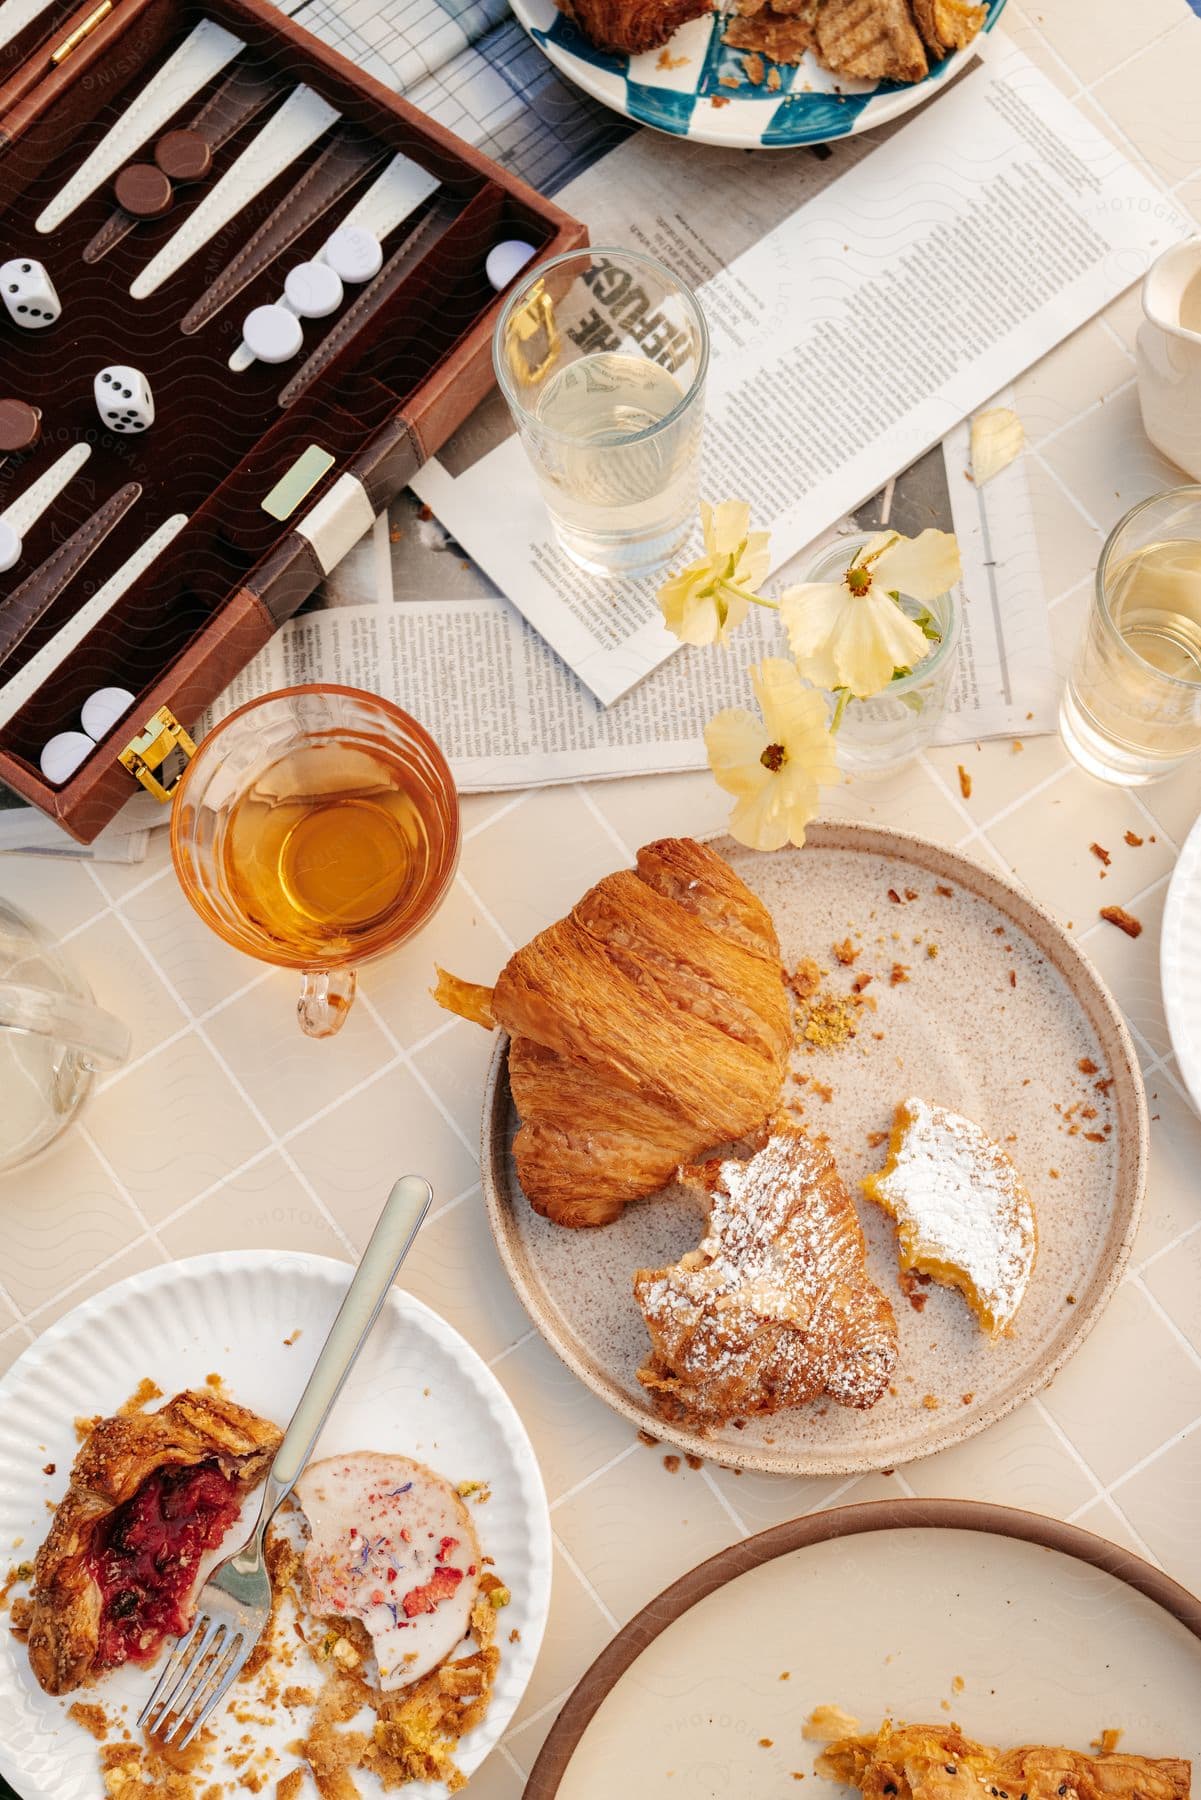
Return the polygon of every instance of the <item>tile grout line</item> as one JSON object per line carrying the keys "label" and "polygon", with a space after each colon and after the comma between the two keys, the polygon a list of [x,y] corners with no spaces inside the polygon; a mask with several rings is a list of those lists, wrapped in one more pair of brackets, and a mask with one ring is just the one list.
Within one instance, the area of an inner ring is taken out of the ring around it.
{"label": "tile grout line", "polygon": [[[1110,404],[1115,399],[1137,385],[1137,374],[1132,374],[1071,418],[1042,435],[1036,440],[1030,440],[1031,450],[1040,455],[1044,448],[1055,443],[1058,438]],[[1114,333],[1114,337],[1129,361],[1133,359]]]}
{"label": "tile grout line", "polygon": [[710,1463],[705,1460],[700,1471],[702,1479],[738,1531],[741,1540],[751,1536],[750,1530],[713,1476]]}
{"label": "tile grout line", "polygon": [[491,910],[485,903],[476,889],[460,871],[456,879],[471,902],[479,911],[487,924],[497,933],[508,954],[512,955],[516,947]]}
{"label": "tile grout line", "polygon": [[1116,1491],[1153,1465],[1171,1450],[1188,1440],[1201,1430],[1201,1416],[1183,1427],[1124,1472],[1106,1491],[1106,1496],[1118,1510],[1122,1511],[1120,1503],[1116,1498]]}
{"label": "tile grout line", "polygon": [[524,1788],[529,1778],[507,1746],[507,1734],[496,1743],[496,1753],[503,1757]]}
{"label": "tile grout line", "polygon": [[[286,1146],[273,1130],[265,1115],[237,1078],[227,1060],[211,1039],[204,1025],[198,1021],[194,1028],[196,1036],[221,1068],[271,1143],[275,1144],[288,1167],[353,1260],[357,1261],[358,1253],[350,1237],[333,1216]],[[177,990],[148,946],[137,937],[129,920],[118,910],[116,916],[132,939],[137,942],[151,967],[178,1004],[183,1004]]]}
{"label": "tile grout line", "polygon": [[402,1046],[379,1009],[365,992],[358,996],[360,1004],[364,1006],[396,1053],[401,1062],[466,1150],[472,1161],[478,1167],[480,1160],[479,1144],[474,1145],[425,1076]]}
{"label": "tile grout line", "polygon": [[1154,1555],[1119,1503],[1060,1425],[1048,1408],[1041,1393],[1033,1396],[1033,1404],[1046,1425],[1094,1487],[1093,1501],[1104,1498],[1109,1501],[1140,1548],[1155,1562]]}
{"label": "tile grout line", "polygon": [[623,857],[627,859],[627,866],[634,863],[636,859],[636,852],[627,845],[618,830],[602,811],[590,790],[589,785],[582,782],[572,783],[572,790],[580,799],[604,834],[617,848]]}
{"label": "tile grout line", "polygon": [[593,1584],[584,1572],[558,1533],[552,1529],[552,1541],[567,1566],[576,1577],[597,1606],[614,1633],[619,1631],[620,1627],[616,1617],[601,1597]]}
{"label": "tile grout line", "polygon": [[[271,971],[263,970],[235,992],[198,1014],[187,1008],[180,995],[176,1002],[185,1008],[185,1020],[183,1024],[134,1058],[109,1073],[97,1086],[97,1093],[107,1093],[128,1076],[143,1068],[162,1051],[175,1045],[188,1035],[198,1023],[205,1023],[269,980]],[[119,916],[118,909],[114,908],[114,916]]]}
{"label": "tile grout line", "polygon": [[484,832],[491,826],[515,811],[526,801],[533,790],[528,788],[511,796],[491,814],[463,832],[461,841],[465,844],[473,840]]}
{"label": "tile grout line", "polygon": [[157,1227],[153,1225],[105,1153],[94,1139],[85,1119],[78,1121],[80,1139],[87,1144],[132,1211],[143,1231],[166,1259],[173,1260],[158,1235]]}
{"label": "tile grout line", "polygon": [[567,1488],[548,1504],[551,1515],[564,1503],[576,1497],[593,1483],[629,1459],[640,1446],[637,1440],[591,1471],[584,1477]]}
{"label": "tile grout line", "polygon": [[[104,1272],[123,1256],[140,1247],[147,1239],[149,1233],[141,1233],[131,1241],[92,1264],[87,1270],[29,1312],[22,1321],[30,1325],[52,1306],[74,1294],[94,1276]],[[40,1325],[37,1336],[46,1328]]]}
{"label": "tile grout line", "polygon": [[1101,539],[1106,535],[1081,502],[1072,492],[1059,474],[1034,446],[1029,446],[1028,455],[1036,461],[1074,510]]}
{"label": "tile grout line", "polygon": [[1184,1332],[1176,1323],[1157,1297],[1148,1289],[1142,1279],[1141,1274],[1131,1273],[1126,1276],[1127,1283],[1139,1291],[1152,1309],[1167,1327],[1196,1368],[1201,1372],[1201,1353]]}
{"label": "tile grout line", "polygon": [[1197,1221],[1130,1271],[1130,1275],[1143,1279],[1148,1271],[1163,1257],[1178,1249],[1201,1229],[1201,1221]]}

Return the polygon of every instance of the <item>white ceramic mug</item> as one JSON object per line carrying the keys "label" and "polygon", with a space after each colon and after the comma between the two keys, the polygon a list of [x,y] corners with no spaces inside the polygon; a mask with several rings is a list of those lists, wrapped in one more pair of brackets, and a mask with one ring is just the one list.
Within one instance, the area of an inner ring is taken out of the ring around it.
{"label": "white ceramic mug", "polygon": [[1139,396],[1146,435],[1159,451],[1186,471],[1194,480],[1201,481],[1201,236],[1170,248],[1154,263],[1144,279],[1142,294],[1144,319],[1139,328],[1136,347]]}

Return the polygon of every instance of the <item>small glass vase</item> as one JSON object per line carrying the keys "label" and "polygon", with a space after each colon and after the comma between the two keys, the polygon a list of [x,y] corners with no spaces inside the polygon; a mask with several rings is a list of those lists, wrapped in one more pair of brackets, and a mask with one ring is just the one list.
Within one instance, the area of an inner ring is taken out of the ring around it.
{"label": "small glass vase", "polygon": [[[911,619],[927,612],[941,637],[911,675],[891,682],[883,691],[866,699],[851,698],[845,706],[834,739],[839,767],[850,776],[887,775],[912,760],[932,739],[942,719],[956,667],[961,626],[961,610],[957,593],[951,590],[924,605],[901,594],[901,608]],[[870,538],[866,535],[838,539],[816,562],[805,577],[810,582],[836,582]],[[836,695],[827,695],[831,719],[836,709]]]}

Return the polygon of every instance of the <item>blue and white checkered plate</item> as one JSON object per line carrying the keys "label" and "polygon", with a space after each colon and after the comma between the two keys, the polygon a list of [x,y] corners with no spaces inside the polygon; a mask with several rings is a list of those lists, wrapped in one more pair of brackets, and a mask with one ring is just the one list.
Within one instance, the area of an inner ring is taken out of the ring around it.
{"label": "blue and white checkered plate", "polygon": [[[704,143],[735,148],[782,148],[824,142],[872,129],[923,103],[973,58],[979,41],[935,64],[921,83],[862,82],[821,69],[809,53],[798,67],[773,63],[764,57],[765,80],[757,86],[746,79],[745,52],[729,48],[721,42],[730,12],[721,10],[683,25],[663,49],[632,56],[596,50],[550,0],[510,0],[514,14],[560,72],[594,98],[636,122]],[[991,29],[1002,12],[1006,0],[990,0],[985,32]]]}

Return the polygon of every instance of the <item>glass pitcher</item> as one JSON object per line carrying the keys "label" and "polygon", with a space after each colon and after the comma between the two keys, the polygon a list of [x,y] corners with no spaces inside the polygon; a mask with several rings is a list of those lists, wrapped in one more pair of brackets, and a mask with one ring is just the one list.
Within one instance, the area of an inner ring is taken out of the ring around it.
{"label": "glass pitcher", "polygon": [[85,982],[22,914],[0,899],[0,1170],[12,1168],[46,1147],[64,1130],[87,1094],[97,1069],[119,1066],[129,1056],[130,1034],[124,1023],[95,1004]]}

